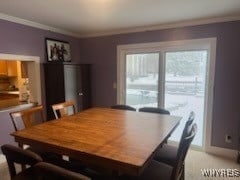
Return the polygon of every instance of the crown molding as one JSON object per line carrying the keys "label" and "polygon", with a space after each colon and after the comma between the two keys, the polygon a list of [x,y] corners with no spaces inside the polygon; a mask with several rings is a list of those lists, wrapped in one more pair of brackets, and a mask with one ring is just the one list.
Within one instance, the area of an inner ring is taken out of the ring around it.
{"label": "crown molding", "polygon": [[131,28],[122,29],[109,31],[105,31],[98,33],[84,33],[80,34],[71,32],[61,29],[38,23],[24,19],[12,16],[6,14],[0,13],[0,19],[1,19],[12,22],[29,26],[41,29],[58,33],[71,36],[78,38],[83,38],[96,37],[113,35],[122,34],[151,31],[173,28],[185,27],[189,26],[202,25],[207,24],[224,22],[235,21],[240,20],[240,16],[231,16],[214,18],[202,19],[193,20],[185,21],[170,23],[166,23],[157,25],[147,26],[143,26]]}
{"label": "crown molding", "polygon": [[170,23],[166,23],[157,25],[149,26],[144,26],[133,28],[129,28],[118,30],[109,31],[98,33],[94,33],[90,34],[80,35],[81,38],[97,37],[104,36],[120,34],[134,33],[138,32],[142,32],[160,30],[164,29],[177,28],[191,26],[201,25],[208,24],[225,22],[234,21],[240,20],[240,16],[228,16],[226,17],[222,17],[205,19],[201,19],[185,21]]}
{"label": "crown molding", "polygon": [[74,33],[60,29],[56,28],[46,25],[38,23],[24,19],[12,16],[6,14],[0,13],[0,19],[16,23],[28,26],[37,28],[58,33],[71,36],[79,38],[80,37],[79,34],[75,33]]}

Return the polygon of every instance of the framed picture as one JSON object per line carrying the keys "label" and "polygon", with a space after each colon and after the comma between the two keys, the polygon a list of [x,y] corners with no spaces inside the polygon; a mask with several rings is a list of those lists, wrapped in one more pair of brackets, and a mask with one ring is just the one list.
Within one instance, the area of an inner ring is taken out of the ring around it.
{"label": "framed picture", "polygon": [[70,46],[68,42],[62,41],[57,40],[53,39],[46,38],[45,40],[46,46],[47,56],[47,60],[50,62],[69,62],[71,61]]}

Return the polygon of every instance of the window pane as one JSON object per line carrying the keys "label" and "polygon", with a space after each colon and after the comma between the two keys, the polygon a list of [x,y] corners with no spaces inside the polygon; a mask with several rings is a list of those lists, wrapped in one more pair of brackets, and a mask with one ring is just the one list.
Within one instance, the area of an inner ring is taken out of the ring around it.
{"label": "window pane", "polygon": [[202,146],[203,138],[204,111],[205,87],[206,72],[207,56],[207,50],[200,50],[198,51],[193,51],[171,52],[167,52],[165,58],[166,67],[165,82],[165,108],[170,110],[171,115],[175,115],[183,117],[182,121],[176,130],[175,130],[170,139],[174,141],[178,141],[181,136],[186,121],[187,121],[190,111],[194,111],[196,116],[194,122],[197,123],[198,128],[198,132],[192,143],[195,145]]}
{"label": "window pane", "polygon": [[157,107],[158,99],[158,84],[159,54],[157,53],[149,53],[147,54],[135,54],[127,55],[126,58],[126,104],[130,105],[136,108],[142,107],[145,106],[150,106]]}

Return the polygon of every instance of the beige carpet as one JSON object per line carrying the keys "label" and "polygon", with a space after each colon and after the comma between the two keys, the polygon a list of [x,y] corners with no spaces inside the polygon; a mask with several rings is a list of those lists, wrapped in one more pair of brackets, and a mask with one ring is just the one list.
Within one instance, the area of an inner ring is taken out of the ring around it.
{"label": "beige carpet", "polygon": [[[240,170],[240,165],[235,162],[237,161],[220,157],[202,152],[199,151],[189,150],[185,163],[185,180],[231,180],[240,179],[240,177],[238,178],[207,178],[202,175],[201,170],[202,169],[236,169]],[[2,164],[0,164],[0,179],[3,180],[10,180],[6,163]]]}
{"label": "beige carpet", "polygon": [[201,169],[236,169],[240,170],[240,165],[234,160],[229,159],[220,157],[215,155],[209,154],[203,152],[191,150],[189,150],[185,162],[186,166],[185,167],[185,179],[188,180],[226,180],[230,179],[234,180],[236,179],[240,179],[240,176],[239,178],[235,178],[231,177],[226,178],[221,177],[220,179],[219,177],[217,178],[213,177],[209,178],[204,177],[201,172]]}

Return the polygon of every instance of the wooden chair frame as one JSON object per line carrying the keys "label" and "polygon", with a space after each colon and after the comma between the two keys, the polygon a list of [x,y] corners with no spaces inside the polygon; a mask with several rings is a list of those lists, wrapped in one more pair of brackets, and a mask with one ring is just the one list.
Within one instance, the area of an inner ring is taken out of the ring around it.
{"label": "wooden chair frame", "polygon": [[73,111],[73,114],[77,113],[76,112],[75,108],[74,103],[73,101],[67,101],[65,102],[52,105],[52,108],[56,119],[58,119],[62,117],[68,116],[69,115],[68,112],[68,107],[72,107]]}
{"label": "wooden chair frame", "polygon": [[21,120],[22,120],[25,128],[28,128],[33,126],[37,124],[34,123],[36,122],[34,118],[33,119],[34,114],[35,114],[39,113],[42,122],[45,122],[43,115],[43,106],[41,105],[27,109],[21,110],[22,111],[12,112],[10,113],[11,119],[15,129],[15,131],[21,130],[17,127],[17,122]]}

